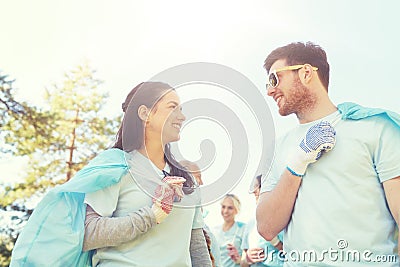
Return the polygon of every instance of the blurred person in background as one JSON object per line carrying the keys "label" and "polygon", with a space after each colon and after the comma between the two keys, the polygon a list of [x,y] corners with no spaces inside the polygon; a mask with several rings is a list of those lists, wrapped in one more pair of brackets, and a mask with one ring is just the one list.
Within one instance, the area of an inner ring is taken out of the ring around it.
{"label": "blurred person in background", "polygon": [[242,255],[244,241],[245,223],[234,220],[236,216],[240,211],[241,204],[239,199],[236,195],[232,194],[226,194],[221,203],[221,215],[224,221],[223,224],[214,228],[213,231],[215,235],[220,246],[221,260],[221,267],[236,267],[240,266],[241,259]]}
{"label": "blurred person in background", "polygon": [[[220,251],[218,242],[215,236],[207,224],[204,224],[204,226],[203,231],[206,238],[207,243],[209,247],[210,256],[214,267],[221,267]],[[187,160],[183,160],[179,162],[196,180],[198,186],[204,185],[203,184],[202,177],[200,167],[195,163]],[[208,213],[204,211],[202,206],[203,218],[205,218]]]}
{"label": "blurred person in background", "polygon": [[[266,241],[263,237],[260,236],[257,230],[255,215],[247,224],[245,234],[244,244],[243,247],[244,251],[242,257],[241,263],[241,267],[255,266],[260,267],[266,266],[273,267],[278,267],[283,266],[284,261],[279,253],[283,248],[283,230],[274,238],[270,241]],[[261,174],[253,179],[249,189],[249,193],[254,194],[255,200],[257,204],[261,187]]]}

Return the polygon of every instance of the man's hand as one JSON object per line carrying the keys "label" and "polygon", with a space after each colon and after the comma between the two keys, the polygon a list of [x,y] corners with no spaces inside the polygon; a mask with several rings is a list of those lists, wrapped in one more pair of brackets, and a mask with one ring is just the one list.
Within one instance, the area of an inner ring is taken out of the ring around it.
{"label": "man's hand", "polygon": [[328,152],[335,146],[336,138],[336,133],[334,129],[329,122],[325,121],[321,121],[321,122],[311,127],[307,132],[305,136],[300,143],[296,153],[292,158],[287,166],[288,170],[293,174],[297,176],[304,176],[304,175],[309,164],[317,161],[321,157],[324,152]]}

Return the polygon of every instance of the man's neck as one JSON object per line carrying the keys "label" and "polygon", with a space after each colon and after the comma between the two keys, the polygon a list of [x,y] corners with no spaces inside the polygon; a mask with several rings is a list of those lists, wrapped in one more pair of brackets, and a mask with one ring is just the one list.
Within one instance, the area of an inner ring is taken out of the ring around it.
{"label": "man's neck", "polygon": [[320,101],[313,107],[305,111],[306,112],[296,114],[298,119],[299,123],[302,124],[308,123],[325,117],[337,111],[337,107],[329,100],[331,99],[326,99],[322,101]]}

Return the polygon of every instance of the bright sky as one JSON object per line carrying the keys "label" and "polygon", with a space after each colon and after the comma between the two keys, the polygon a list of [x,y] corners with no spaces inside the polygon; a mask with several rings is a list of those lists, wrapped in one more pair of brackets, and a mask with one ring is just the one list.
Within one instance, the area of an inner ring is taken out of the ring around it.
{"label": "bright sky", "polygon": [[[352,101],[364,105],[389,109],[400,113],[399,99],[400,93],[396,80],[399,75],[400,41],[398,32],[400,3],[396,0],[377,1],[345,0],[328,1],[314,0],[290,1],[135,1],[131,0],[107,1],[94,0],[78,1],[37,0],[32,2],[20,1],[2,1],[0,56],[0,70],[16,79],[15,86],[18,90],[18,98],[40,106],[45,87],[62,80],[64,72],[88,60],[92,68],[96,69],[99,78],[105,81],[103,88],[111,94],[105,110],[106,114],[115,115],[121,113],[120,106],[126,95],[133,86],[170,67],[191,62],[212,62],[228,66],[248,77],[264,93],[266,74],[262,67],[265,58],[272,49],[294,41],[314,41],[326,50],[331,67],[330,95],[334,102]],[[243,208],[238,220],[248,221],[254,210],[254,199],[246,193],[251,177],[245,177],[233,191],[242,199]],[[1,179],[7,181],[14,180],[21,176],[19,159],[3,156],[0,161]],[[277,133],[283,133],[296,122],[295,117],[279,118],[274,102],[268,99]],[[222,223],[218,203],[205,208],[210,211],[206,221],[211,225]],[[214,139],[217,148],[225,150],[230,142],[225,140],[223,130]],[[211,181],[216,178],[210,172],[203,174],[204,182]],[[186,155],[193,155],[195,161],[198,145],[192,145],[196,152]],[[256,159],[251,159],[248,166],[254,166]],[[254,147],[254,139],[250,139],[250,145]]]}

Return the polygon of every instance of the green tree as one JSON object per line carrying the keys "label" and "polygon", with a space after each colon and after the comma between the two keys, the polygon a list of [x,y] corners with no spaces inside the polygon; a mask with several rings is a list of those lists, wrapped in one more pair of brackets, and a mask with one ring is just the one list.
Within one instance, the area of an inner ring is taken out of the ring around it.
{"label": "green tree", "polygon": [[20,114],[25,112],[26,107],[22,104],[15,100],[13,93],[13,87],[12,85],[14,81],[9,79],[8,76],[0,72],[0,115],[1,113],[0,122],[0,127],[1,127],[6,123],[7,119],[8,115],[9,116]]}
{"label": "green tree", "polygon": [[[14,89],[13,84],[15,80],[9,79],[8,76],[0,72],[0,130],[1,128],[0,138],[4,139],[5,133],[10,130],[11,125],[18,127],[15,130],[22,128],[30,128],[31,135],[44,136],[48,133],[48,128],[52,125],[47,123],[51,118],[51,115],[47,112],[43,112],[35,107],[29,105],[23,101],[17,101],[14,96]],[[11,149],[15,153],[16,151],[13,146],[1,146],[0,152],[10,152]],[[23,150],[19,152],[23,154]]]}
{"label": "green tree", "polygon": [[86,63],[66,73],[63,81],[48,88],[45,95],[46,105],[45,110],[40,114],[46,114],[46,127],[41,128],[43,134],[38,134],[35,125],[26,120],[22,120],[18,117],[10,117],[2,127],[5,131],[4,139],[7,144],[13,148],[9,151],[15,155],[28,157],[28,163],[24,182],[6,186],[0,194],[0,208],[9,213],[20,212],[16,215],[12,215],[15,221],[13,229],[6,228],[0,230],[7,237],[0,248],[0,264],[2,255],[7,258],[7,252],[13,245],[22,225],[26,222],[35,205],[26,205],[35,199],[39,199],[48,189],[68,180],[91,159],[98,153],[107,148],[112,142],[121,118],[117,117],[108,118],[101,114],[101,110],[108,96],[99,89],[102,82],[95,77],[95,72]]}
{"label": "green tree", "polygon": [[[7,145],[4,143],[4,139],[10,129],[11,122],[19,122],[19,128],[23,128],[25,126],[29,126],[33,135],[45,135],[49,128],[48,120],[51,120],[51,115],[47,112],[42,112],[36,108],[27,104],[26,102],[16,100],[14,94],[15,90],[13,86],[14,80],[11,79],[0,71],[0,141],[2,145],[0,148],[0,153],[16,152],[12,144]],[[17,201],[13,204],[6,206],[0,205],[0,266],[8,266],[13,245],[20,230],[23,225],[23,222],[27,220],[32,210],[21,211]],[[3,185],[0,188],[0,197],[5,198],[4,193],[8,188]]]}

